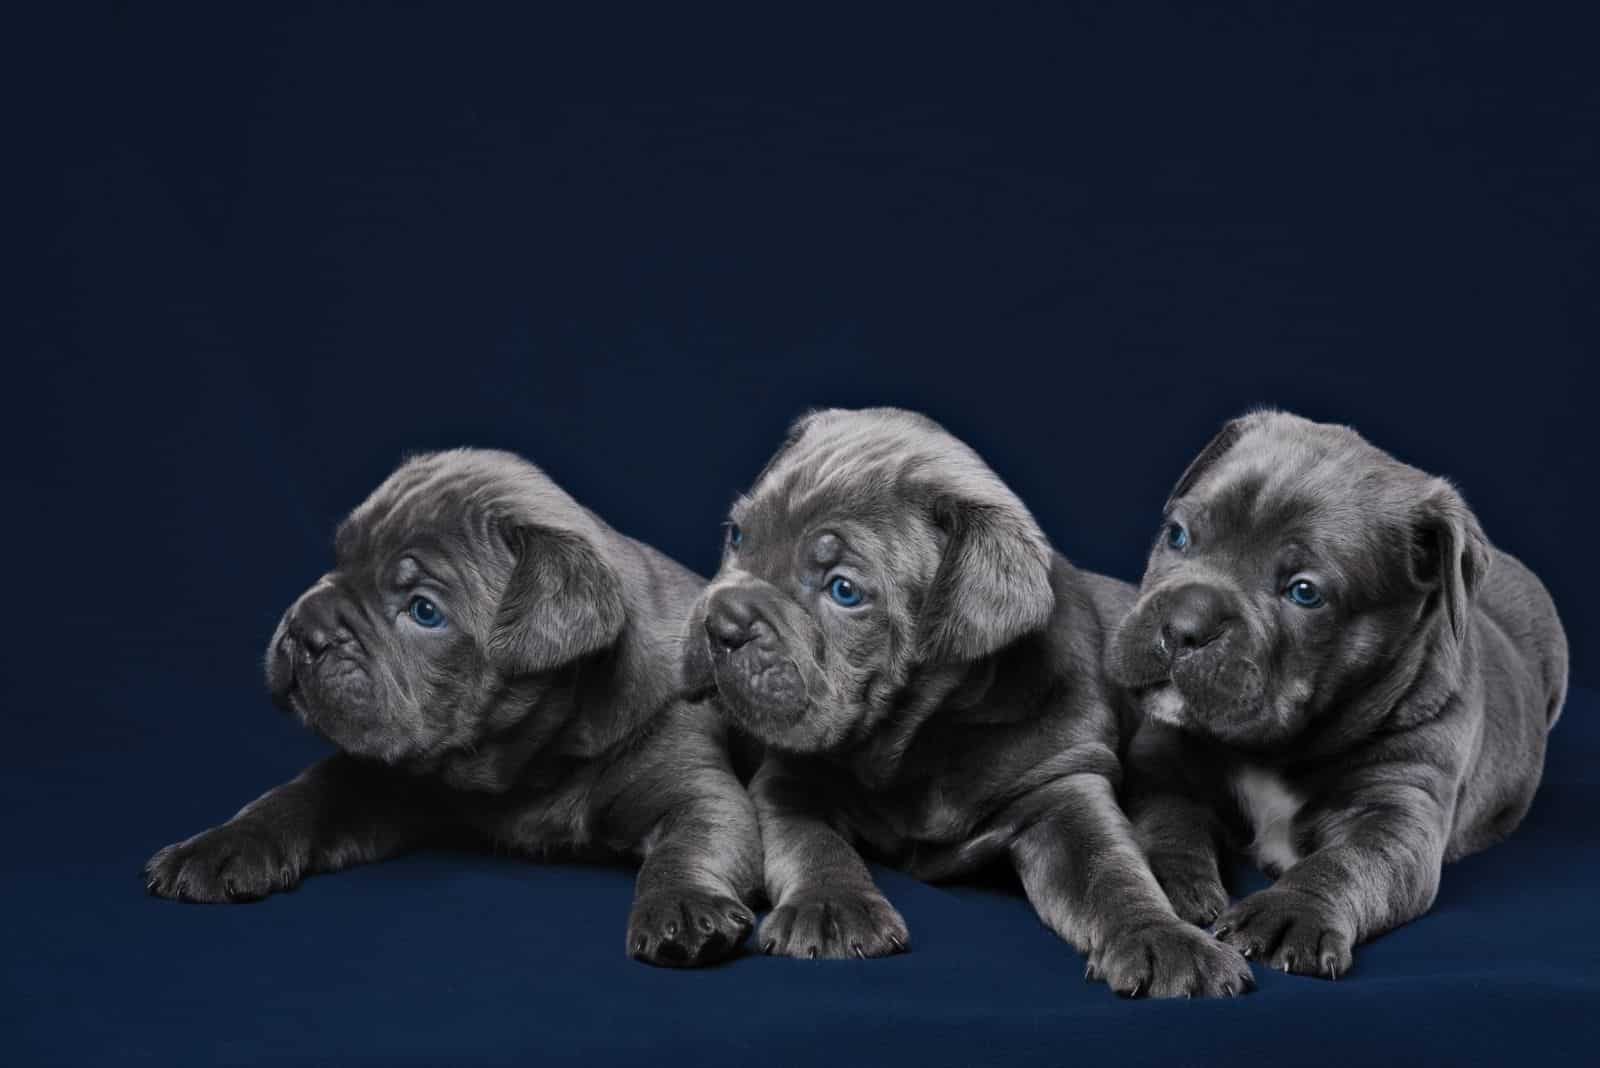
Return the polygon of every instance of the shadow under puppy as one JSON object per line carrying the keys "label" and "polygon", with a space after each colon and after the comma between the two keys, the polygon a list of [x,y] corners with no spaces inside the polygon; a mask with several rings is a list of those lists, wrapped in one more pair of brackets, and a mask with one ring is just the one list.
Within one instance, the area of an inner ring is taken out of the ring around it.
{"label": "shadow under puppy", "polygon": [[703,581],[655,550],[612,531],[530,464],[509,453],[462,449],[417,457],[402,465],[338,528],[335,566],[287,610],[268,647],[265,671],[274,700],[342,750],[253,802],[225,824],[157,852],[145,868],[149,889],[157,895],[204,902],[250,901],[295,886],[304,876],[382,859],[454,831],[497,847],[534,854],[566,848],[643,856],[625,945],[632,956],[658,965],[695,965],[727,956],[744,940],[755,918],[745,903],[759,888],[760,846],[752,804],[729,767],[723,720],[709,703],[681,699],[682,623]]}
{"label": "shadow under puppy", "polygon": [[[1136,605],[1112,645],[1111,674],[1137,690],[1145,719],[1130,748],[1126,803],[1158,877],[1182,915],[1195,923],[1215,923],[1217,936],[1285,971],[1335,978],[1352,966],[1352,946],[1426,912],[1437,892],[1442,864],[1498,842],[1520,823],[1540,781],[1548,731],[1561,711],[1567,683],[1567,643],[1553,604],[1539,580],[1513,557],[1494,549],[1452,485],[1396,460],[1345,427],[1314,423],[1286,413],[1262,410],[1233,421],[1200,453],[1172,492]],[[1218,852],[1223,839],[1244,850],[1277,882],[1231,906],[1219,875]]]}
{"label": "shadow under puppy", "polygon": [[1078,571],[1052,551],[1027,509],[972,450],[923,416],[890,409],[815,412],[799,421],[749,493],[734,504],[721,569],[694,610],[684,666],[691,685],[716,689],[729,716],[769,748],[751,786],[764,838],[767,891],[773,906],[758,935],[765,951],[799,957],[880,956],[906,948],[907,926],[875,886],[853,842],[922,879],[948,879],[1000,859],[1014,863],[1031,904],[1050,929],[1090,954],[1089,970],[1123,994],[1210,995],[1242,992],[1252,981],[1243,957],[1180,920],[1160,890],[1116,802],[1118,719],[1100,672],[1105,638],[1133,601],[1132,586]]}

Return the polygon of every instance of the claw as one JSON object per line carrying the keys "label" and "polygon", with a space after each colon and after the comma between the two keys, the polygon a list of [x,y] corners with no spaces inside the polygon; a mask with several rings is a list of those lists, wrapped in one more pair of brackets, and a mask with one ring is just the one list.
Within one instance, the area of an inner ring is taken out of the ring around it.
{"label": "claw", "polygon": [[711,933],[714,929],[714,925],[709,917],[702,916],[699,920],[699,925],[704,932]]}
{"label": "claw", "polygon": [[775,940],[769,939],[762,944],[762,951],[764,954],[771,955],[775,948]]}
{"label": "claw", "polygon": [[809,947],[807,955],[809,959],[816,959],[818,955],[818,948],[814,945]]}
{"label": "claw", "polygon": [[1228,924],[1216,924],[1213,929],[1213,935],[1218,938],[1222,938],[1232,930],[1232,925]]}
{"label": "claw", "polygon": [[635,946],[635,952],[639,953],[643,953],[646,949],[648,945],[648,937],[641,935],[636,939]]}
{"label": "claw", "polygon": [[677,923],[673,921],[669,921],[665,926],[665,933],[668,938],[674,938],[678,932],[678,927]]}
{"label": "claw", "polygon": [[887,936],[888,941],[894,946],[897,952],[904,952],[906,949],[906,943],[893,933]]}
{"label": "claw", "polygon": [[851,944],[852,952],[860,959],[867,959],[862,944],[859,942],[855,942]]}

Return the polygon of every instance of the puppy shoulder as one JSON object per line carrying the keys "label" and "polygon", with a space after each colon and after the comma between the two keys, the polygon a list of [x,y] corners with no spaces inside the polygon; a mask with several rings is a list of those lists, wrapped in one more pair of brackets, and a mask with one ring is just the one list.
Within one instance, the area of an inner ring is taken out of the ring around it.
{"label": "puppy shoulder", "polygon": [[1059,553],[1053,553],[1050,578],[1055,604],[1051,619],[1050,631],[1054,640],[1093,658],[1097,666],[1111,635],[1132,608],[1137,596],[1137,588],[1127,582],[1078,568]]}

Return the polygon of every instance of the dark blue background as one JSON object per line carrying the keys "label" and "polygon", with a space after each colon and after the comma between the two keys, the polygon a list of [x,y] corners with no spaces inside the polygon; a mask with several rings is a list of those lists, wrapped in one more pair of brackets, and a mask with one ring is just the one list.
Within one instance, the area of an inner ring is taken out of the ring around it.
{"label": "dark blue background", "polygon": [[1084,566],[1135,578],[1167,487],[1223,419],[1259,402],[1352,423],[1399,456],[1458,480],[1494,540],[1536,568],[1554,592],[1571,636],[1575,682],[1594,686],[1593,494],[1600,92],[1586,20],[1463,5],[1368,14],[1277,4],[1213,14],[1130,4],[1020,7],[996,15],[803,7],[690,19],[681,12],[327,8],[76,8],[12,26],[9,242],[23,270],[7,345],[5,775],[8,947],[0,1017],[14,1014],[27,1059],[494,1061],[631,1058],[1007,1061],[1369,1058],[1395,1042],[1444,1058],[1573,1055],[1596,1037],[1597,702],[1579,690],[1555,739],[1549,787],[1516,841],[1449,871],[1437,913],[1363,951],[1348,984],[1265,977],[1261,995],[1230,1005],[1128,1005],[1077,981],[1081,966],[1006,888],[942,890],[885,877],[916,931],[917,951],[901,961],[819,967],[750,959],[706,975],[659,974],[622,959],[627,872],[433,854],[310,884],[302,893],[245,909],[184,908],[143,898],[136,869],[152,849],[214,822],[321,751],[264,701],[257,659],[279,611],[328,564],[331,527],[409,449],[475,443],[521,450],[620,529],[710,571],[723,511],[803,408],[888,402],[926,410],[973,443],[1029,502],[1058,546]]}

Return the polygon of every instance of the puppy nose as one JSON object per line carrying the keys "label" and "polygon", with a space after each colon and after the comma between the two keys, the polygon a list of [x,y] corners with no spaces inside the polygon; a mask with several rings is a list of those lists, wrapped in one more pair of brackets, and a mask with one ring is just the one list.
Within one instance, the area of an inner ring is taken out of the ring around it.
{"label": "puppy nose", "polygon": [[723,589],[713,594],[708,603],[705,624],[706,631],[711,641],[731,651],[749,642],[753,636],[756,613],[748,598],[740,595],[735,590]]}
{"label": "puppy nose", "polygon": [[1229,601],[1221,591],[1211,586],[1193,583],[1173,591],[1167,598],[1166,616],[1161,628],[1164,647],[1169,657],[1180,657],[1204,648],[1223,634],[1231,621],[1236,618]]}
{"label": "puppy nose", "polygon": [[308,652],[313,659],[320,657],[334,642],[339,626],[332,595],[322,590],[316,590],[303,597],[291,610],[286,629],[290,637]]}

